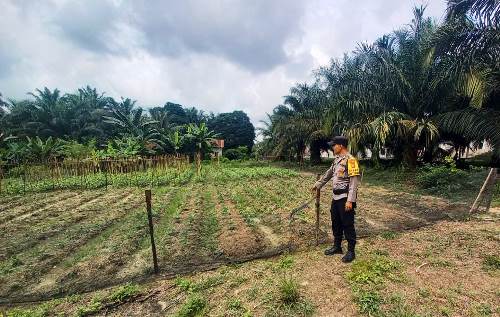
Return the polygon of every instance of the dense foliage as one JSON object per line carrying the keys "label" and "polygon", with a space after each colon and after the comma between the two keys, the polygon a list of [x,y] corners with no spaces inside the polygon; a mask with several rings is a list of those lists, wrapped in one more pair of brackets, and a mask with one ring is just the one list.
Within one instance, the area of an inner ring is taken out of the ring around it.
{"label": "dense foliage", "polygon": [[178,104],[167,102],[164,106],[145,109],[136,106],[136,102],[126,97],[118,101],[90,87],[79,89],[76,93],[63,94],[57,89],[37,89],[24,100],[5,100],[0,93],[0,161],[15,163],[30,161],[45,161],[63,157],[79,158],[119,158],[165,154],[188,154],[193,157],[197,155],[202,156],[208,154],[214,138],[224,138],[226,148],[236,148],[243,146],[251,150],[255,136],[254,128],[246,114],[240,110],[231,113],[207,114],[193,107],[186,108]]}
{"label": "dense foliage", "polygon": [[273,110],[261,131],[264,141],[257,147],[262,154],[281,157],[293,157],[300,161],[309,145],[312,162],[319,161],[319,151],[325,147],[325,141],[332,136],[342,134],[350,138],[352,152],[371,150],[374,159],[378,159],[378,153],[383,149],[388,149],[398,161],[414,167],[418,160],[429,162],[440,156],[439,144],[449,144],[455,152],[456,159],[469,147],[474,148],[486,140],[493,148],[492,164],[500,164],[500,32],[499,28],[500,2],[493,0],[449,0],[445,20],[441,25],[426,17],[424,7],[414,8],[414,17],[409,25],[379,38],[372,44],[360,44],[355,52],[345,55],[342,60],[332,60],[329,65],[316,71],[316,81],[312,84],[301,84],[291,88],[290,95],[284,98],[284,103]]}

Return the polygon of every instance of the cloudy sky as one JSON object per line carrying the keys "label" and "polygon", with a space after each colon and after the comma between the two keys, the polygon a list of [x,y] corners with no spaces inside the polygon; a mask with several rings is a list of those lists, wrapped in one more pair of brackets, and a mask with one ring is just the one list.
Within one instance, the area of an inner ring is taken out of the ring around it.
{"label": "cloudy sky", "polygon": [[130,97],[144,107],[162,105],[167,101],[198,107],[206,111],[221,112],[240,110],[247,112],[255,125],[276,106],[294,83],[310,81],[312,70],[356,48],[357,42],[372,42],[379,36],[411,22],[412,6],[427,4],[427,14],[438,20],[442,18],[446,4],[444,0],[196,0],[169,1],[121,0],[30,0],[0,0],[0,93],[9,98],[26,98],[26,93],[45,86],[71,92],[88,84],[114,97]]}

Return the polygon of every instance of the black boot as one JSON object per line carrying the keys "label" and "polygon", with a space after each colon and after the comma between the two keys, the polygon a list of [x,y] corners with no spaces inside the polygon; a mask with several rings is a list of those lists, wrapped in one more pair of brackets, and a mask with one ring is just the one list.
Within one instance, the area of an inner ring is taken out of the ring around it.
{"label": "black boot", "polygon": [[342,262],[347,263],[352,262],[355,258],[355,252],[353,251],[348,251],[344,256],[343,258],[342,256]]}
{"label": "black boot", "polygon": [[341,254],[343,253],[342,248],[341,246],[337,246],[335,245],[330,248],[324,251],[324,254],[327,255]]}

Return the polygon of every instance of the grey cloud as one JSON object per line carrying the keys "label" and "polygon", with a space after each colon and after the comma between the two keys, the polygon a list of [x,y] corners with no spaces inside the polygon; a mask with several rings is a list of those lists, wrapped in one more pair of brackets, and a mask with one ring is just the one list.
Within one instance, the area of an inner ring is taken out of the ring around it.
{"label": "grey cloud", "polygon": [[188,0],[182,1],[140,1],[122,2],[107,0],[89,0],[87,1],[68,1],[56,7],[52,16],[46,17],[47,22],[54,27],[66,38],[81,48],[98,53],[126,54],[127,51],[116,49],[115,42],[124,24],[135,29],[142,35],[144,42],[140,44],[148,51],[160,57],[178,57],[194,53],[211,55],[226,59],[251,71],[262,72],[289,61],[283,47],[290,37],[300,37],[303,31],[299,23],[304,11],[304,1],[300,0],[288,1],[284,0],[270,1],[223,0],[213,1]]}
{"label": "grey cloud", "polygon": [[54,15],[48,22],[55,27],[63,35],[69,40],[79,46],[90,51],[99,52],[113,52],[112,40],[115,34],[119,32],[117,24],[121,17],[120,8],[111,2],[106,0],[88,0],[84,1],[68,1],[54,11]]}
{"label": "grey cloud", "polygon": [[301,32],[299,25],[303,10],[303,1],[192,1],[148,2],[133,2],[133,9],[138,27],[143,32],[147,39],[147,47],[153,52],[175,57],[192,51],[203,54],[207,53],[223,57],[248,69],[255,71],[263,71],[286,62],[287,58],[284,49],[284,44],[290,36],[298,36]]}
{"label": "grey cloud", "polygon": [[13,65],[17,62],[17,58],[6,50],[5,51],[6,46],[2,46],[1,48],[0,46],[0,78],[5,78],[11,75],[12,75],[12,69]]}
{"label": "grey cloud", "polygon": [[[16,0],[0,0],[0,75],[0,89],[5,97],[24,98],[27,91],[46,86],[69,92],[87,84],[92,85],[114,97],[126,96],[138,100],[138,105],[160,105],[169,99],[185,105],[202,105],[204,110],[219,112],[238,108],[246,110],[255,124],[282,101],[282,97],[295,82],[310,81],[313,69],[328,62],[331,57],[339,57],[355,48],[357,42],[374,40],[379,36],[403,25],[411,20],[411,7],[423,0],[408,1],[388,0],[381,1],[361,0],[291,0],[287,1],[241,0],[158,1],[142,0],[52,0],[38,1]],[[444,12],[444,1],[430,1],[428,14],[438,17]]]}

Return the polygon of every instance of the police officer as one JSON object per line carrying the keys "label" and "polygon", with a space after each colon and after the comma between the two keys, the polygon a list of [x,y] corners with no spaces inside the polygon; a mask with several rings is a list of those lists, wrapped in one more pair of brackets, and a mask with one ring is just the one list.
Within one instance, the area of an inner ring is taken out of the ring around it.
{"label": "police officer", "polygon": [[316,189],[321,189],[329,180],[333,178],[333,198],[330,211],[331,215],[334,242],[333,246],[325,251],[325,255],[343,254],[341,243],[344,234],[348,244],[348,252],[343,256],[342,261],[346,263],[353,261],[355,258],[356,233],[354,225],[354,219],[356,204],[357,190],[360,179],[358,161],[347,151],[348,139],[343,136],[336,136],[327,144],[333,149],[334,155],[334,159],[332,165],[321,178],[314,185],[312,189],[315,193]]}

